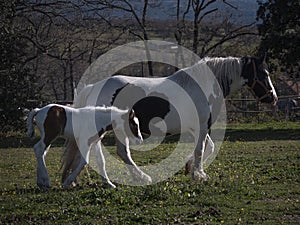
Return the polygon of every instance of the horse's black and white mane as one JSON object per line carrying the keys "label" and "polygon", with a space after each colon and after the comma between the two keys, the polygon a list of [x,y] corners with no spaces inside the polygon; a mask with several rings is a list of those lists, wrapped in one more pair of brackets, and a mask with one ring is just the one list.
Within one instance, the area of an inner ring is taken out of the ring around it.
{"label": "horse's black and white mane", "polygon": [[244,84],[240,83],[245,81],[245,79],[241,77],[242,73],[243,65],[242,60],[239,58],[234,57],[220,58],[222,57],[214,58],[208,58],[208,57],[203,59],[203,60],[209,67],[215,76],[218,81],[221,88],[223,92],[223,96],[225,97],[234,92]]}
{"label": "horse's black and white mane", "polygon": [[224,58],[219,57],[215,58],[206,57],[201,60],[197,63],[192,66],[183,69],[168,78],[174,81],[178,84],[183,87],[190,87],[191,83],[194,82],[192,77],[197,78],[201,85],[202,91],[206,94],[211,93],[212,89],[215,84],[209,75],[210,74],[216,79],[223,93],[224,98],[225,97],[233,93],[239,89],[245,82],[245,78],[242,77],[243,65],[241,58],[230,57]]}

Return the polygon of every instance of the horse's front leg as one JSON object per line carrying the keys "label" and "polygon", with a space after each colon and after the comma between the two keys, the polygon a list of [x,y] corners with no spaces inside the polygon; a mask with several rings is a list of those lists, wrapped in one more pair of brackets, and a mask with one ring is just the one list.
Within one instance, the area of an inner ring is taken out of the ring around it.
{"label": "horse's front leg", "polygon": [[209,179],[208,175],[204,172],[204,166],[203,168],[204,160],[204,156],[206,137],[207,133],[204,133],[204,132],[200,134],[199,137],[196,147],[194,151],[194,165],[192,173],[192,179],[197,180],[205,180],[205,181]]}
{"label": "horse's front leg", "polygon": [[102,150],[101,145],[101,141],[99,141],[93,145],[92,144],[92,148],[94,147],[95,149],[96,159],[99,169],[100,174],[104,183],[106,183],[109,187],[113,188],[117,188],[116,187],[110,180],[107,174],[105,167],[105,159]]}
{"label": "horse's front leg", "polygon": [[36,168],[37,174],[37,183],[38,187],[42,189],[46,189],[50,187],[50,182],[48,173],[46,168],[45,159],[46,154],[50,147],[50,145],[47,147],[41,139],[39,142],[34,145],[34,150],[37,161],[37,170]]}
{"label": "horse's front leg", "polygon": [[125,145],[120,141],[116,138],[117,148],[117,153],[120,157],[125,163],[129,170],[131,174],[134,179],[139,179],[146,182],[146,184],[151,184],[152,182],[152,180],[150,176],[146,174],[142,171],[139,168],[132,159],[131,156],[129,145],[129,141],[127,138],[125,141]]}

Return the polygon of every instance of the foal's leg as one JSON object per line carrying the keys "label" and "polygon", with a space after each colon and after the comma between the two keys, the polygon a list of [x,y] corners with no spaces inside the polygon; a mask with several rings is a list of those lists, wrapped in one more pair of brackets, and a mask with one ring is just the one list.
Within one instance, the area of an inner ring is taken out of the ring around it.
{"label": "foal's leg", "polygon": [[199,136],[199,139],[197,143],[196,147],[194,151],[194,167],[192,173],[192,178],[195,180],[206,180],[209,178],[207,174],[204,171],[203,164],[204,158],[204,154],[206,137],[207,133],[205,132],[201,132]]}
{"label": "foal's leg", "polygon": [[152,181],[151,177],[140,170],[133,160],[132,160],[128,141],[126,141],[126,145],[125,145],[116,138],[117,148],[117,152],[120,157],[126,164],[130,172],[134,179],[138,178],[143,180],[144,181],[148,184],[152,183]]}
{"label": "foal's leg", "polygon": [[63,187],[66,189],[68,188],[70,184],[76,180],[76,178],[79,174],[83,168],[87,163],[89,160],[90,146],[86,143],[83,141],[78,141],[79,143],[79,149],[82,155],[83,153],[85,157],[80,157],[80,160],[78,165],[68,176],[63,183]]}
{"label": "foal's leg", "polygon": [[[76,169],[80,162],[80,160],[82,156],[79,150],[76,142],[75,139],[67,139],[65,143],[65,148],[64,153],[62,157],[62,164],[63,168],[62,177],[62,183],[63,183],[70,173]],[[77,180],[75,179],[73,183],[73,187],[77,185]]]}
{"label": "foal's leg", "polygon": [[112,183],[108,177],[107,172],[106,174],[105,163],[105,159],[102,150],[101,146],[101,142],[100,141],[91,146],[93,147],[91,148],[95,147],[96,158],[99,169],[100,174],[102,177],[103,182],[107,183],[111,188],[116,188],[116,186]]}
{"label": "foal's leg", "polygon": [[42,140],[42,138],[39,142],[34,145],[34,150],[37,161],[37,184],[40,188],[44,189],[45,188],[49,188],[50,186],[49,176],[46,168],[45,159],[46,154],[50,147],[50,144],[47,148],[46,146]]}
{"label": "foal's leg", "polygon": [[80,161],[76,169],[72,171],[73,172],[69,175],[68,176],[63,183],[63,185],[64,189],[68,189],[71,183],[77,180],[76,179],[76,178],[86,164],[86,162],[84,158],[82,157],[81,156]]}

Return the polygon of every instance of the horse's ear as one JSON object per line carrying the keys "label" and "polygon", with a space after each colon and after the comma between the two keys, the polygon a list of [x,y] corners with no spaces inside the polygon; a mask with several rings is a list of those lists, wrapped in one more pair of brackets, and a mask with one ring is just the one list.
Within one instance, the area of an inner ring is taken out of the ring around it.
{"label": "horse's ear", "polygon": [[242,61],[244,65],[250,64],[251,62],[251,58],[248,56],[244,56],[243,58],[242,56]]}
{"label": "horse's ear", "polygon": [[262,64],[266,63],[267,56],[267,52],[264,52],[260,58],[259,59],[260,64]]}

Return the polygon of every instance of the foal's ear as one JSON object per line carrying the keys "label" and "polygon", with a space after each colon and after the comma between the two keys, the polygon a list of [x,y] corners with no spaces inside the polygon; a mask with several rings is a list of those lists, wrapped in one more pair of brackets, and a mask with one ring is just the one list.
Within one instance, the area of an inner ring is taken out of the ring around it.
{"label": "foal's ear", "polygon": [[135,117],[135,113],[133,109],[132,108],[129,112],[129,119],[133,119]]}

